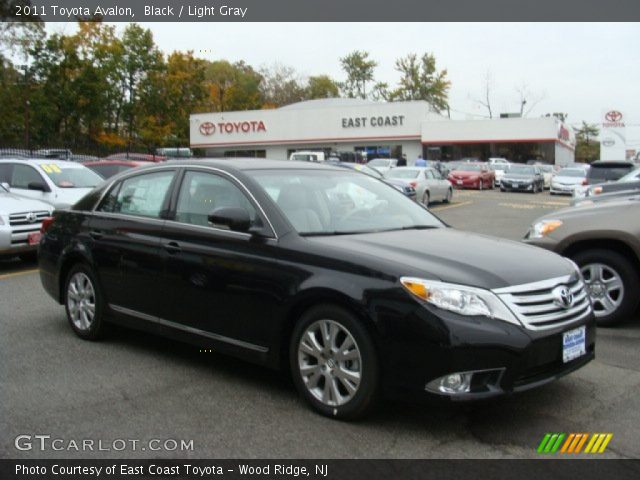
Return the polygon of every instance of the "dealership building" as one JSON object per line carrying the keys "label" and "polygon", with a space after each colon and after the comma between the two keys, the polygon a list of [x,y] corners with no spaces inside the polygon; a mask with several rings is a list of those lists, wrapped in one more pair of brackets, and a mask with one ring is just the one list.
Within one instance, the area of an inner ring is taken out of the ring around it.
{"label": "dealership building", "polygon": [[404,154],[411,165],[420,154],[424,158],[440,160],[453,160],[468,157],[475,157],[485,160],[491,157],[504,157],[517,163],[533,159],[564,165],[574,161],[575,137],[573,130],[554,117],[530,118],[509,118],[478,120],[452,120],[434,112],[425,101],[385,102],[335,98],[306,101],[275,109],[194,114],[190,116],[190,141],[192,149],[204,149],[206,155],[212,157],[263,157],[275,159],[287,159],[294,151],[358,152],[357,158],[400,157]]}

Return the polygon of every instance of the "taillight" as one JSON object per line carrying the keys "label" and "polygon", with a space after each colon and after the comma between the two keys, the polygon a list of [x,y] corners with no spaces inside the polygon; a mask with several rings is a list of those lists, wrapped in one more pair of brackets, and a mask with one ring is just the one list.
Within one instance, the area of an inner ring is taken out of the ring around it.
{"label": "taillight", "polygon": [[586,178],[584,179],[583,180],[581,184],[584,186],[588,185],[588,182]]}
{"label": "taillight", "polygon": [[414,188],[416,188],[417,184],[417,181],[412,181],[408,183],[410,184],[409,185]]}
{"label": "taillight", "polygon": [[55,218],[53,217],[46,217],[42,222],[40,231],[41,233],[45,233],[48,229],[54,222]]}

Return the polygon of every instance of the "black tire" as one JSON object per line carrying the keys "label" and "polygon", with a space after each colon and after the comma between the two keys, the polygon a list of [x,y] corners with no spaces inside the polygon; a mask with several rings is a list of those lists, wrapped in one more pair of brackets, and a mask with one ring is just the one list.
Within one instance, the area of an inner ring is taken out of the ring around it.
{"label": "black tire", "polygon": [[444,203],[450,203],[452,199],[453,193],[453,189],[451,188],[449,188],[447,192],[447,194],[444,200]]}
{"label": "black tire", "polygon": [[[359,418],[367,414],[376,405],[379,387],[378,359],[372,339],[364,325],[354,316],[343,308],[328,303],[311,308],[304,313],[295,326],[292,334],[289,352],[290,367],[293,381],[299,393],[312,408],[319,413],[328,417],[345,420]],[[300,370],[300,356],[299,349],[302,338],[308,328],[312,328],[318,322],[330,320],[348,331],[354,340],[360,355],[360,382],[352,398],[345,403],[338,405],[329,405],[316,398],[307,386]]]}
{"label": "black tire", "polygon": [[500,186],[500,191],[503,192],[507,191],[506,190],[505,188],[501,187]]}
{"label": "black tire", "polygon": [[[84,264],[80,263],[73,266],[69,272],[65,281],[64,290],[64,301],[67,318],[72,329],[80,338],[87,340],[97,340],[103,336],[106,330],[106,326],[104,318],[105,305],[104,304],[104,297],[95,275],[91,268]],[[91,285],[93,295],[87,294],[88,301],[93,300],[94,310],[94,314],[93,319],[89,322],[89,326],[85,328],[80,327],[72,318],[70,296],[70,284],[72,280],[77,275],[83,275],[87,278]]]}
{"label": "black tire", "polygon": [[598,326],[611,326],[633,317],[634,313],[640,302],[640,296],[637,295],[640,290],[640,274],[633,266],[629,260],[619,253],[610,250],[598,249],[591,249],[578,252],[572,256],[572,259],[582,268],[590,264],[603,264],[617,273],[622,281],[624,292],[622,295],[622,300],[617,308],[607,315],[596,315],[596,321]]}
{"label": "black tire", "polygon": [[429,192],[425,190],[422,197],[422,203],[427,209],[430,203],[430,196]]}

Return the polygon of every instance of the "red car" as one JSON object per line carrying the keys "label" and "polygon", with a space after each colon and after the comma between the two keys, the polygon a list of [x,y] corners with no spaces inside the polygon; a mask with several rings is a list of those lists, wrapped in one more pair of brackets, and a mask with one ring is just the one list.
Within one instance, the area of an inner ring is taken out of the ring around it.
{"label": "red car", "polygon": [[489,169],[488,165],[481,163],[460,163],[448,174],[448,179],[455,188],[471,188],[481,190],[485,188],[493,189],[495,175],[493,171]]}
{"label": "red car", "polygon": [[101,160],[84,163],[84,166],[90,169],[99,175],[104,179],[110,178],[111,177],[126,170],[140,166],[149,165],[153,162],[143,161],[121,160]]}
{"label": "red car", "polygon": [[107,160],[129,160],[136,161],[159,162],[167,161],[167,157],[158,155],[139,153],[115,153],[104,158]]}

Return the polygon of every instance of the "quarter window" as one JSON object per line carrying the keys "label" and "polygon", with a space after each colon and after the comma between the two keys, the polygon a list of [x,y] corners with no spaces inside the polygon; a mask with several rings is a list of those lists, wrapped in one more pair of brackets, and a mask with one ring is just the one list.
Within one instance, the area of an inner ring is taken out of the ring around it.
{"label": "quarter window", "polygon": [[126,179],[112,189],[97,210],[101,211],[126,214],[146,217],[159,218],[167,196],[175,171],[164,171],[136,176]]}
{"label": "quarter window", "polygon": [[176,221],[195,225],[208,226],[208,216],[214,210],[221,207],[243,207],[249,212],[252,222],[256,217],[255,208],[237,186],[230,181],[218,175],[204,172],[188,171],[185,175],[181,186],[175,216]]}

